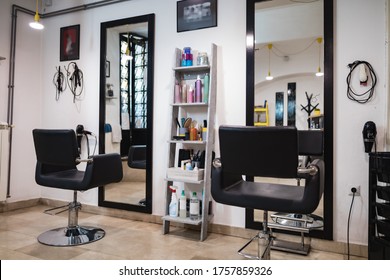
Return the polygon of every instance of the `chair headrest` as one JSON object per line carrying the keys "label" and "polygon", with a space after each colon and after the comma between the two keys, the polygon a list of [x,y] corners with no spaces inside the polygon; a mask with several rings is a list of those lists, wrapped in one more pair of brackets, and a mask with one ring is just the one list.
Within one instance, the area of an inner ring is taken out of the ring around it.
{"label": "chair headrest", "polygon": [[236,174],[255,176],[283,178],[297,178],[298,156],[298,136],[296,127],[263,127],[241,126],[220,126],[219,130],[220,150],[223,171]]}
{"label": "chair headrest", "polygon": [[66,130],[64,129],[33,129],[33,136],[37,159],[40,162],[44,164],[60,166],[75,166],[76,160],[79,156],[75,131],[71,129]]}

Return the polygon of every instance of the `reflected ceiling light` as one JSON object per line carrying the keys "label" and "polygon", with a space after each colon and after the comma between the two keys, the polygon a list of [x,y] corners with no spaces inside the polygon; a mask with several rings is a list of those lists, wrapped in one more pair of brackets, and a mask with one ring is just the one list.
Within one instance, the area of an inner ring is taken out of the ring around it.
{"label": "reflected ceiling light", "polygon": [[130,35],[128,32],[127,37],[127,46],[126,51],[124,57],[127,60],[132,60],[133,58],[130,51],[130,47],[128,46],[130,46],[129,41]]}
{"label": "reflected ceiling light", "polygon": [[268,44],[269,56],[268,74],[266,77],[266,80],[271,81],[269,80],[273,80],[273,76],[271,76],[270,65],[271,65],[270,60],[271,62],[271,50],[273,45],[272,44]]}
{"label": "reflected ceiling light", "polygon": [[40,18],[38,11],[38,0],[36,0],[36,12],[34,17],[34,21],[29,23],[30,27],[34,29],[42,30],[44,28],[43,24],[42,24],[39,22]]}
{"label": "reflected ceiling light", "polygon": [[316,74],[317,77],[320,77],[324,75],[324,74],[321,70],[321,66],[320,68],[321,62],[321,49],[322,39],[323,41],[322,37],[318,37],[317,40],[319,48],[319,53],[318,68]]}

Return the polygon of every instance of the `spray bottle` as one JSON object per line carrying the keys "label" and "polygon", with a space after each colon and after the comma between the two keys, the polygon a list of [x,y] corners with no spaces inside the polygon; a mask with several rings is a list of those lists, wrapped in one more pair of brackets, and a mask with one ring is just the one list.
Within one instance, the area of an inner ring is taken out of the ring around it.
{"label": "spray bottle", "polygon": [[175,186],[169,186],[169,187],[171,191],[171,201],[169,205],[169,216],[174,217],[178,217],[178,201],[176,193],[177,187]]}

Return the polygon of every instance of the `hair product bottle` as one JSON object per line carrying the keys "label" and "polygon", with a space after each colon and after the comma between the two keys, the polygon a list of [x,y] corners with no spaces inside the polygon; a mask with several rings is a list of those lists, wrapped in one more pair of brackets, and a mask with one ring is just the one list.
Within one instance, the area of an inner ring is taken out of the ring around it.
{"label": "hair product bottle", "polygon": [[206,73],[204,77],[204,82],[203,97],[203,101],[204,103],[208,103],[209,91],[209,85],[210,79],[208,78],[210,78],[208,73]]}
{"label": "hair product bottle", "polygon": [[199,75],[198,74],[197,79],[195,83],[195,102],[199,103],[202,102],[202,82]]}
{"label": "hair product bottle", "polygon": [[200,206],[199,199],[197,197],[197,193],[195,192],[193,192],[190,201],[190,218],[191,220],[195,220],[199,219],[199,211],[200,209],[199,204]]}

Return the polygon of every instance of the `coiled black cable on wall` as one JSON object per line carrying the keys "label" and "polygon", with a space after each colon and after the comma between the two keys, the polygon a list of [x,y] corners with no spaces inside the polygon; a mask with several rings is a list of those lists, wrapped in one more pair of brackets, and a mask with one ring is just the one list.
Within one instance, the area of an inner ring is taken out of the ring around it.
{"label": "coiled black cable on wall", "polygon": [[[350,100],[363,104],[367,103],[373,96],[375,87],[377,82],[377,78],[374,70],[370,63],[369,63],[365,61],[355,61],[352,63],[348,64],[350,71],[346,79],[347,85],[347,95]],[[371,87],[366,91],[362,93],[357,93],[352,89],[351,84],[351,80],[352,74],[357,67],[363,65],[369,70],[369,74],[371,79]]]}
{"label": "coiled black cable on wall", "polygon": [[59,68],[56,67],[56,72],[53,77],[53,84],[55,85],[56,89],[56,101],[58,101],[60,97],[60,94],[64,92],[66,88],[67,83],[66,82],[66,78],[62,71],[61,70],[61,66],[57,67]]}
{"label": "coiled black cable on wall", "polygon": [[[68,86],[74,96],[73,101],[73,102],[77,101],[75,100],[80,97],[83,91],[84,84],[83,77],[83,72],[80,70],[75,62],[69,62],[67,69],[65,66],[65,69],[67,73],[67,80]],[[73,70],[70,70],[71,66],[73,66]]]}

